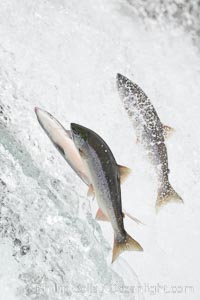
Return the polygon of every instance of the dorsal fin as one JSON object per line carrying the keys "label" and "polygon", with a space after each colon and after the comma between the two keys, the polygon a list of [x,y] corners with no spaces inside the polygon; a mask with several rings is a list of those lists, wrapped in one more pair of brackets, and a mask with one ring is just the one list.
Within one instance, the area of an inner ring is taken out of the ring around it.
{"label": "dorsal fin", "polygon": [[165,139],[167,139],[174,133],[175,129],[169,126],[165,125],[163,125],[163,134]]}
{"label": "dorsal fin", "polygon": [[125,166],[119,165],[118,166],[120,177],[120,182],[121,184],[125,181],[132,171],[131,169]]}

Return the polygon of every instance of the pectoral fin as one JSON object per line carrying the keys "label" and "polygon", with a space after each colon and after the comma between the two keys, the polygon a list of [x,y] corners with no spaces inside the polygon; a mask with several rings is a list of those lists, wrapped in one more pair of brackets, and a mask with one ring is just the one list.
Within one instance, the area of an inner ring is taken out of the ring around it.
{"label": "pectoral fin", "polygon": [[97,220],[104,221],[109,221],[108,217],[104,214],[102,210],[99,208],[97,211],[95,219]]}
{"label": "pectoral fin", "polygon": [[70,130],[66,130],[65,128],[65,130],[69,138],[72,139],[72,135]]}
{"label": "pectoral fin", "polygon": [[94,199],[95,198],[95,194],[94,189],[92,184],[90,184],[89,187],[87,194],[88,197],[92,197]]}
{"label": "pectoral fin", "polygon": [[119,172],[120,176],[120,182],[121,184],[125,181],[132,171],[131,169],[125,166],[118,165]]}
{"label": "pectoral fin", "polygon": [[167,139],[174,133],[175,129],[169,126],[165,125],[163,125],[163,130],[164,138]]}

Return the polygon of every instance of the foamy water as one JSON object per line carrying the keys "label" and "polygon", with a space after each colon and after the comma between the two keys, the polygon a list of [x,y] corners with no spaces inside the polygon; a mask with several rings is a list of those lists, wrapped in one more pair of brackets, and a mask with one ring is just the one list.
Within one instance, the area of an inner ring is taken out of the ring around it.
{"label": "foamy water", "polygon": [[[5,299],[152,299],[153,295],[155,299],[196,300],[200,296],[199,283],[199,208],[200,179],[199,99],[200,63],[199,52],[192,43],[189,35],[171,24],[165,24],[162,28],[155,22],[143,22],[125,1],[90,1],[20,1],[0,2],[0,143],[1,233],[0,260],[2,267],[0,273],[0,290]],[[136,224],[129,219],[125,218],[125,229],[145,248],[143,253],[126,252],[111,266],[113,232],[110,224],[94,221],[97,204],[87,198],[87,188],[66,163],[50,142],[38,123],[34,111],[35,105],[50,112],[68,129],[70,122],[79,123],[99,133],[111,148],[119,164],[132,168],[133,172],[122,188],[122,202],[125,209],[143,222],[144,226]],[[177,130],[167,142],[171,183],[184,200],[184,205],[167,207],[156,216],[154,207],[156,199],[156,180],[154,172],[140,146],[135,141],[134,131],[120,101],[115,83],[116,72],[121,73],[138,83],[152,101],[163,123]]]}

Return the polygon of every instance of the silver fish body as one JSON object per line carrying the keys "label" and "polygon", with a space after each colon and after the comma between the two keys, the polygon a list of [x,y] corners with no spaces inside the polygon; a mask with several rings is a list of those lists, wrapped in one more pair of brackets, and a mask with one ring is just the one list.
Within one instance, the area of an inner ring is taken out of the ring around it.
{"label": "silver fish body", "polygon": [[121,252],[125,250],[137,250],[141,251],[142,247],[126,233],[124,228],[121,198],[121,193],[119,173],[116,161],[109,147],[101,137],[91,130],[80,125],[72,123],[71,128],[72,136],[75,144],[84,162],[89,177],[94,189],[98,204],[103,213],[109,218],[114,231],[115,243],[113,253],[113,262]]}

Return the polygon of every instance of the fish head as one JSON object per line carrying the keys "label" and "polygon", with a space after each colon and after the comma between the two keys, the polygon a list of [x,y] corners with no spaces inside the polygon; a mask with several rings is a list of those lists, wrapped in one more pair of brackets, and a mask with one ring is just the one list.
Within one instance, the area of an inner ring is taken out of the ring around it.
{"label": "fish head", "polygon": [[[34,109],[39,123],[51,141],[64,158],[69,162],[69,158],[68,160],[65,154],[69,152],[68,149],[73,149],[71,145],[71,143],[73,144],[71,137],[71,133],[70,131],[65,129],[50,113],[37,107]],[[74,149],[76,150],[75,146]]]}
{"label": "fish head", "polygon": [[117,73],[116,79],[117,87],[119,94],[121,100],[123,104],[125,109],[128,113],[130,117],[131,117],[133,113],[132,110],[136,104],[136,101],[137,99],[134,94],[134,85],[132,81],[131,81],[126,77],[121,74]]}
{"label": "fish head", "polygon": [[76,147],[79,152],[80,156],[84,159],[88,158],[87,157],[87,156],[89,145],[88,141],[89,137],[89,133],[86,128],[80,125],[73,123],[71,123],[71,132],[74,143]]}
{"label": "fish head", "polygon": [[117,73],[116,80],[118,90],[120,94],[121,97],[122,95],[122,98],[126,97],[130,94],[131,82],[129,79],[121,74]]}
{"label": "fish head", "polygon": [[48,133],[52,132],[53,130],[58,128],[59,126],[59,124],[58,123],[50,113],[37,107],[35,107],[35,112],[38,120],[43,129]]}

